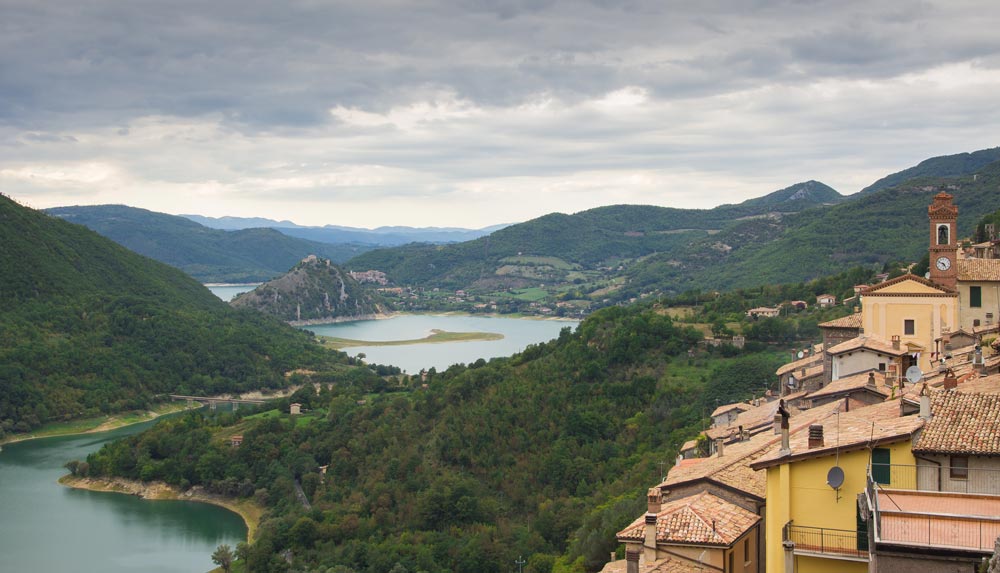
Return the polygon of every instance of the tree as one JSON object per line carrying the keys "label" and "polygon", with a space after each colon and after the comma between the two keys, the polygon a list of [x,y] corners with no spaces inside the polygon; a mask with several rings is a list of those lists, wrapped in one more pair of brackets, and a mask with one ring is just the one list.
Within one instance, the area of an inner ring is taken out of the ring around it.
{"label": "tree", "polygon": [[221,567],[227,573],[231,571],[232,564],[234,557],[232,549],[227,544],[222,544],[214,551],[211,557],[213,562]]}

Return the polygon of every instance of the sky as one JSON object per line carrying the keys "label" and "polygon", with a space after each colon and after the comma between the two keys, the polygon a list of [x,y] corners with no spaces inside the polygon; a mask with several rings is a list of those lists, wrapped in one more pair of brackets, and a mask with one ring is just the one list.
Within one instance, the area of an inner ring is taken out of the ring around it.
{"label": "sky", "polygon": [[622,203],[697,208],[736,203],[814,178],[847,195],[926,158],[1000,146],[1000,2],[988,1],[821,0],[585,1],[531,0],[290,1],[230,0],[0,0],[0,192],[32,208],[117,203],[169,213],[287,219],[303,225],[480,227]]}

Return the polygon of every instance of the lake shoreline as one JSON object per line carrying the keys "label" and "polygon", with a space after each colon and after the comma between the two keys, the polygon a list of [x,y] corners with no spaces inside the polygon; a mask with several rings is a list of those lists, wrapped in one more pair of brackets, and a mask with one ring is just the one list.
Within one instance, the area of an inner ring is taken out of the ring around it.
{"label": "lake shoreline", "polygon": [[67,487],[92,491],[124,494],[154,501],[166,500],[171,501],[188,501],[219,506],[239,515],[243,520],[247,528],[247,543],[252,542],[256,535],[264,509],[250,500],[236,499],[206,492],[201,486],[195,486],[183,492],[163,482],[144,482],[119,478],[95,478],[74,476],[69,474],[59,478],[58,483]]}
{"label": "lake shoreline", "polygon": [[288,321],[289,325],[297,327],[310,326],[319,326],[331,324],[339,324],[347,322],[357,322],[373,320],[387,320],[399,317],[408,316],[453,317],[457,316],[479,318],[501,318],[505,319],[562,322],[582,322],[581,319],[548,316],[526,315],[513,315],[494,313],[472,313],[460,311],[429,311],[427,312],[405,312],[383,313],[353,317],[343,317],[324,319],[314,319],[299,321]]}
{"label": "lake shoreline", "polygon": [[146,412],[144,417],[133,420],[124,420],[115,415],[103,416],[99,418],[70,420],[83,423],[88,420],[99,421],[95,426],[84,430],[68,429],[64,431],[55,430],[50,433],[46,433],[45,426],[29,434],[23,434],[9,435],[0,440],[0,446],[27,441],[57,437],[91,434],[109,431],[154,420],[162,416],[182,412],[187,410],[200,408],[201,405],[192,406],[185,403],[168,402],[163,405],[181,404],[177,407],[152,409]]}

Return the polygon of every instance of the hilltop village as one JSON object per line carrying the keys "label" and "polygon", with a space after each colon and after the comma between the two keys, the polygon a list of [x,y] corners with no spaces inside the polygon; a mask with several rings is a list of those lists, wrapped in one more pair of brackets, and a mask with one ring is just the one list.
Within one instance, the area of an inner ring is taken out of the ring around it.
{"label": "hilltop village", "polygon": [[780,390],[760,399],[719,406],[712,414],[712,427],[684,445],[674,467],[648,493],[646,513],[616,534],[625,554],[611,557],[603,573],[687,573],[964,572],[977,571],[997,551],[1000,532],[1000,347],[1000,242],[991,227],[987,243],[961,246],[956,229],[958,210],[949,194],[941,192],[928,208],[930,269],[927,278],[908,274],[873,285],[858,286],[858,312],[820,325],[823,342],[803,350],[775,372]]}

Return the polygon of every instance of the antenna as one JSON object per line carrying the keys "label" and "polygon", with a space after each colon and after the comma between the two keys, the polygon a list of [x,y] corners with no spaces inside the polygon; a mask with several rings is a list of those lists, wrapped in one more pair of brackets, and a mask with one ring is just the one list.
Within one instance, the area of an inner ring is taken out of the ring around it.
{"label": "antenna", "polygon": [[919,367],[914,365],[909,367],[906,371],[905,374],[906,379],[913,385],[914,385],[921,381],[923,377],[923,373]]}
{"label": "antenna", "polygon": [[799,350],[796,355],[798,359],[800,359],[804,357],[804,352],[801,350]]}

